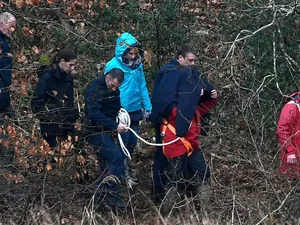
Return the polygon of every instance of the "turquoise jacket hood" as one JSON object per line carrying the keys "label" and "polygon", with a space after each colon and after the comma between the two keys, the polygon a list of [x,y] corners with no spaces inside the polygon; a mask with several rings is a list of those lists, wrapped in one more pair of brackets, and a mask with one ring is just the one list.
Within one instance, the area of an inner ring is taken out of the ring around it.
{"label": "turquoise jacket hood", "polygon": [[105,66],[104,75],[114,68],[118,68],[122,70],[125,76],[122,84],[119,89],[121,93],[120,95],[122,107],[129,112],[137,111],[142,109],[151,111],[152,107],[148,92],[142,63],[141,63],[134,69],[130,67],[123,63],[122,58],[123,54],[127,51],[128,47],[140,47],[141,45],[134,36],[129,33],[125,32],[117,39],[116,44],[115,51],[115,55]]}
{"label": "turquoise jacket hood", "polygon": [[126,52],[129,47],[141,47],[141,45],[134,36],[127,32],[125,32],[118,38],[116,42],[115,53],[115,57],[121,62],[123,62],[122,59],[123,54]]}

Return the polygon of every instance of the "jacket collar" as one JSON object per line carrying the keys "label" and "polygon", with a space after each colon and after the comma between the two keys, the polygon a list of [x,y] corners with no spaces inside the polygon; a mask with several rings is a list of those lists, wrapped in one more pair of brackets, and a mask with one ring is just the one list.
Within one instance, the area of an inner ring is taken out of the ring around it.
{"label": "jacket collar", "polygon": [[9,37],[7,36],[6,36],[1,30],[0,33],[0,38],[7,39]]}
{"label": "jacket collar", "polygon": [[58,64],[54,64],[54,67],[50,68],[49,72],[53,74],[58,80],[65,82],[72,80],[72,76],[68,73],[63,72],[61,69]]}
{"label": "jacket collar", "polygon": [[107,85],[105,79],[105,75],[100,75],[98,78],[100,82],[100,84],[106,88],[107,90]]}

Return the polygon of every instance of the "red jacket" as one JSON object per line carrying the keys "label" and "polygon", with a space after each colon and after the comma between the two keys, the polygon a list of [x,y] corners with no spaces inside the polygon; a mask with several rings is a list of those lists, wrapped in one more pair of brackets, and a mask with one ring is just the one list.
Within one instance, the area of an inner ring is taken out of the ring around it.
{"label": "red jacket", "polygon": [[[211,100],[203,103],[199,106],[196,108],[194,116],[190,127],[187,133],[184,137],[191,145],[193,149],[192,152],[200,147],[199,138],[201,131],[200,126],[201,116],[202,116],[215,106],[217,99],[213,99]],[[164,146],[164,154],[165,154],[167,158],[172,158],[180,156],[186,154],[188,150],[187,149],[181,140],[179,140],[174,143]],[[171,130],[167,128],[165,131],[165,135],[163,139],[164,143],[172,141],[177,138],[176,134],[174,134]],[[175,129],[176,127],[176,121],[177,107],[174,107],[168,119],[168,121]],[[163,131],[164,129],[164,125],[161,126],[161,131]]]}
{"label": "red jacket", "polygon": [[[300,99],[299,92],[290,95],[291,97],[284,106],[281,112],[278,123],[277,129],[277,133],[281,146],[280,153],[281,161],[280,172],[284,175],[289,177],[298,178],[300,177],[300,160],[299,162],[300,145]],[[297,164],[287,164],[287,155],[295,154],[297,159]]]}

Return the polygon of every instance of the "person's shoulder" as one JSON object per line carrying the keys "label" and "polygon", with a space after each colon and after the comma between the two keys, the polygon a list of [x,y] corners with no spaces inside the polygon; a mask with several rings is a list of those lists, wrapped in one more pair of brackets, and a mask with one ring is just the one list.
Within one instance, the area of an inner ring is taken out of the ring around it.
{"label": "person's shoulder", "polygon": [[163,65],[161,69],[175,69],[180,68],[180,65],[178,61],[173,59],[171,60],[169,60],[171,61]]}
{"label": "person's shoulder", "polygon": [[44,72],[40,75],[40,79],[44,79],[44,80],[48,81],[54,78],[53,73],[51,70],[47,70],[43,71]]}
{"label": "person's shoulder", "polygon": [[110,59],[106,64],[106,66],[114,64],[119,64],[119,62],[116,57],[114,57]]}
{"label": "person's shoulder", "polygon": [[121,69],[123,70],[122,64],[114,57],[105,64],[105,73],[106,73],[115,68]]}

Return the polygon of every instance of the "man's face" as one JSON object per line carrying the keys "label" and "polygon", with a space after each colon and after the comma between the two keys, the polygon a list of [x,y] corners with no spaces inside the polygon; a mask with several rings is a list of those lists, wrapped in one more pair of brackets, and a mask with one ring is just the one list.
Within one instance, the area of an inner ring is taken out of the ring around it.
{"label": "man's face", "polygon": [[191,53],[189,53],[184,57],[181,55],[179,55],[178,60],[180,64],[180,65],[188,67],[194,66],[195,65],[195,61],[196,57],[195,54]]}
{"label": "man's face", "polygon": [[105,76],[105,79],[108,91],[110,92],[114,92],[120,87],[121,83],[119,83],[117,79],[112,79],[109,74]]}
{"label": "man's face", "polygon": [[63,71],[67,73],[76,73],[75,71],[75,67],[77,63],[77,59],[74,59],[68,62],[66,62],[66,61],[62,59],[60,63],[59,64],[60,67],[62,71]]}
{"label": "man's face", "polygon": [[16,20],[14,18],[10,18],[5,24],[2,24],[2,28],[1,30],[6,36],[10,37],[14,32],[16,28]]}

